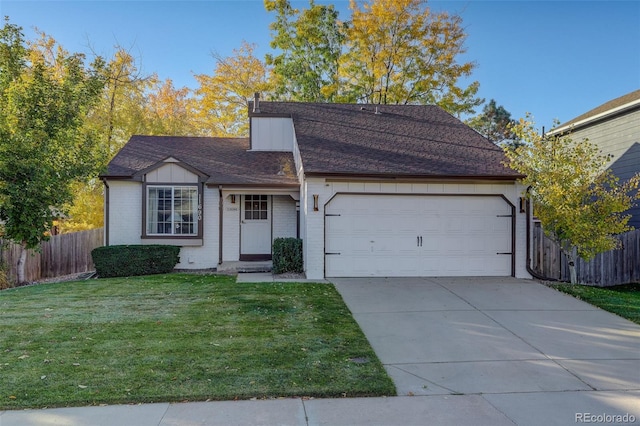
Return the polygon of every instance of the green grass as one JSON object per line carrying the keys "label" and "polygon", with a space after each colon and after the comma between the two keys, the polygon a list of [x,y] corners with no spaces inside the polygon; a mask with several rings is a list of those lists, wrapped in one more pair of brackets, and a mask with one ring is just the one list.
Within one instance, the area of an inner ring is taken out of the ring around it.
{"label": "green grass", "polygon": [[610,287],[596,287],[579,285],[561,284],[551,286],[584,301],[625,318],[636,323],[640,324],[640,284],[632,284]]}
{"label": "green grass", "polygon": [[[0,409],[170,401],[220,400],[301,396],[328,397],[394,395],[396,389],[333,285],[301,283],[271,283],[245,284],[235,283],[235,277],[211,275],[169,274],[143,277],[105,279],[24,287],[0,292]],[[352,362],[353,358],[367,358],[367,363]]]}

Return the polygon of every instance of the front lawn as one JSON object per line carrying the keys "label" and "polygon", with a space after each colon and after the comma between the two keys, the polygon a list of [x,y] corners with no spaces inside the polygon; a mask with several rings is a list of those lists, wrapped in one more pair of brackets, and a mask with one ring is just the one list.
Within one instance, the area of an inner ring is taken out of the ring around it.
{"label": "front lawn", "polygon": [[154,276],[104,279],[24,287],[0,292],[0,409],[171,401],[221,400],[302,396],[327,397],[395,395],[395,387],[334,287],[327,284],[291,283],[237,284],[234,277],[213,275],[170,274]]}
{"label": "front lawn", "polygon": [[616,314],[636,323],[640,324],[640,284],[632,284],[609,287],[596,287],[580,285],[562,284],[555,284],[552,287],[593,305]]}

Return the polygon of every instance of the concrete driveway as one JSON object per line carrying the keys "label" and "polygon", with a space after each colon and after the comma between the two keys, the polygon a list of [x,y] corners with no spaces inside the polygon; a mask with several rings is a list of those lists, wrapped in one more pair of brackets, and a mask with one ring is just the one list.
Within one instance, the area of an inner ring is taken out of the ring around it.
{"label": "concrete driveway", "polygon": [[[395,383],[400,396],[480,395],[488,409],[496,409],[517,424],[571,424],[600,419],[592,416],[631,416],[640,423],[640,326],[533,281],[508,278],[400,278],[370,279],[332,279]],[[610,417],[615,423],[625,424],[624,418]],[[613,423],[602,417],[602,423]]]}

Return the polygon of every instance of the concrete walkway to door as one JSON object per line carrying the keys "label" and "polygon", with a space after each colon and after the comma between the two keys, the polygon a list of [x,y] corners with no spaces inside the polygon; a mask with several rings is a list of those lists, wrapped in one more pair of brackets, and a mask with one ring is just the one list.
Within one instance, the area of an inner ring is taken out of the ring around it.
{"label": "concrete walkway to door", "polygon": [[[640,326],[533,281],[508,278],[352,278],[332,279],[380,359],[395,382],[400,396],[479,395],[486,406],[498,410],[518,425],[561,425],[597,419],[591,416],[626,416],[640,423]],[[624,418],[610,417],[616,423],[625,423]],[[612,423],[603,417],[601,422]]]}

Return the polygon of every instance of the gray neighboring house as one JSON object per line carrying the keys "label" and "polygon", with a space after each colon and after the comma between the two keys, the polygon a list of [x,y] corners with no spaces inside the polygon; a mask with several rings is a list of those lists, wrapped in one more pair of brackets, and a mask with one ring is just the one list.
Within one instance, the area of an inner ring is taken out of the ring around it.
{"label": "gray neighboring house", "polygon": [[[571,132],[572,138],[578,140],[585,138],[599,147],[604,154],[609,154],[613,156],[608,167],[621,181],[625,181],[640,171],[640,89],[605,103],[561,125],[548,134],[561,134]],[[636,204],[629,212],[632,216],[628,223],[636,229],[640,229],[640,203]]]}

